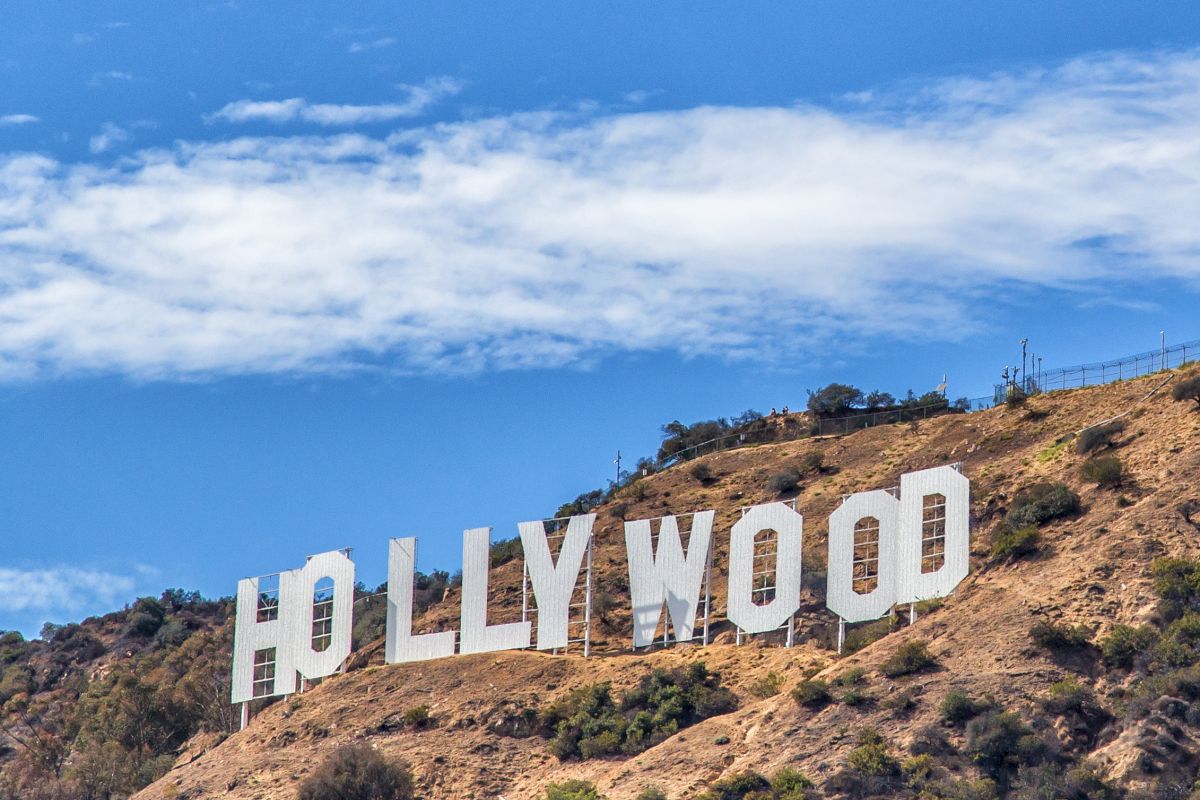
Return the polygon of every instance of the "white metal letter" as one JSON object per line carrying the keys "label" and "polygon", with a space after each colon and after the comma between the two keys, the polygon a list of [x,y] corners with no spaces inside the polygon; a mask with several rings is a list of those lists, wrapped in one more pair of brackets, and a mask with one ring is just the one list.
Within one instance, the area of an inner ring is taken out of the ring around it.
{"label": "white metal letter", "polygon": [[[290,616],[295,620],[290,627],[295,631],[295,669],[306,678],[313,679],[333,674],[350,654],[352,642],[355,564],[343,551],[331,551],[311,557],[303,568],[293,572],[296,585],[292,593],[292,600],[286,605],[281,601],[281,616]],[[325,577],[333,580],[331,635],[328,647],[320,651],[313,649],[313,601],[316,584]]]}
{"label": "white metal letter", "polygon": [[389,551],[385,657],[386,663],[399,663],[428,660],[454,655],[455,631],[446,631],[412,636],[413,591],[416,551],[416,539],[412,537],[390,539]]}
{"label": "white metal letter", "polygon": [[[899,509],[897,553],[897,603],[909,603],[946,596],[965,578],[969,571],[969,519],[970,481],[951,465],[906,474],[901,477]],[[922,572],[924,505],[924,498],[936,494],[945,497],[944,518],[944,560],[940,568],[929,572]]]}
{"label": "white metal letter", "polygon": [[490,554],[490,527],[464,530],[462,600],[460,630],[460,654],[525,648],[530,645],[531,625],[528,621],[489,626],[487,620],[488,577]]}
{"label": "white metal letter", "polygon": [[569,637],[568,631],[571,600],[591,537],[596,514],[571,516],[555,563],[549,548],[544,523],[540,521],[519,523],[519,530],[526,563],[537,606],[537,650],[566,648]]}
{"label": "white metal letter", "polygon": [[693,638],[702,582],[709,559],[714,511],[706,510],[693,515],[687,553],[683,549],[676,516],[667,516],[660,520],[657,552],[653,547],[651,520],[638,520],[624,524],[634,625],[634,647],[647,646],[653,643],[665,601],[675,641],[689,641]]}
{"label": "white metal letter", "polygon": [[275,652],[273,685],[270,692],[260,696],[268,696],[289,694],[295,691],[296,679],[294,652],[295,632],[286,627],[290,620],[284,612],[285,604],[290,604],[295,571],[280,573],[274,618],[266,621],[258,621],[260,578],[247,578],[239,581],[237,595],[231,695],[231,703],[245,702],[254,698],[254,668],[256,652],[273,648]]}
{"label": "white metal letter", "polygon": [[[896,576],[895,551],[899,502],[887,491],[878,490],[851,495],[829,517],[827,607],[846,622],[857,622],[878,619],[896,604]],[[861,519],[870,517],[878,522],[878,545],[876,567],[877,584],[873,591],[863,595],[854,590],[855,528]]]}
{"label": "white metal letter", "polygon": [[[731,530],[727,618],[746,633],[762,633],[780,628],[800,606],[803,516],[784,504],[777,502],[750,508]],[[775,597],[768,603],[759,606],[753,602],[753,561],[755,536],[763,530],[774,530],[777,534]]]}

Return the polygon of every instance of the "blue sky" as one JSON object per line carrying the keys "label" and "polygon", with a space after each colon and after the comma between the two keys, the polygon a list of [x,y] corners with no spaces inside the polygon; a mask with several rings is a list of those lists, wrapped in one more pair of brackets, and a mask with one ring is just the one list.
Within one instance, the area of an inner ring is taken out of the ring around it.
{"label": "blue sky", "polygon": [[1049,366],[1114,356],[1200,336],[1196,312],[1200,274],[1200,10],[1189,2],[925,3],[519,3],[355,3],[12,3],[0,39],[0,508],[7,546],[0,564],[0,627],[36,632],[44,620],[75,620],[173,585],[230,595],[239,577],[299,565],[308,553],[352,545],[364,581],[382,581],[388,536],[418,535],[421,566],[455,569],[463,528],[491,524],[502,537],[611,476],[613,453],[652,454],[661,424],[804,402],[806,390],[836,379],[898,392],[929,390],[948,373],[952,396],[984,396],[1025,335]]}

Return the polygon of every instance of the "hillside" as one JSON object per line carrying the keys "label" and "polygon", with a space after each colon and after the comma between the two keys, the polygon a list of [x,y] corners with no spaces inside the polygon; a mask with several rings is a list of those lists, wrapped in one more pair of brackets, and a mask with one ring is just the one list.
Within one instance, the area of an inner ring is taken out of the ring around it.
{"label": "hillside", "polygon": [[[1189,512],[1200,496],[1200,416],[1192,403],[1171,401],[1169,385],[1147,398],[1169,373],[1127,382],[1036,397],[1025,405],[863,430],[844,437],[768,443],[707,456],[704,482],[688,464],[643,478],[599,510],[595,564],[598,590],[616,601],[596,624],[592,659],[516,651],[396,666],[382,664],[378,643],[354,656],[350,671],[260,711],[247,730],[227,736],[201,733],[188,744],[170,772],[136,796],[140,798],[287,798],[322,759],[345,742],[362,741],[411,763],[423,798],[539,798],[547,783],[575,777],[593,781],[608,798],[634,798],[645,786],[659,786],[672,798],[692,798],[721,777],[750,770],[770,775],[786,765],[800,770],[816,784],[809,796],[987,797],[1014,788],[1077,796],[1188,797],[1200,754],[1200,717],[1188,705],[1199,697],[1193,642],[1172,626],[1173,655],[1140,656],[1131,669],[1101,658],[1099,646],[1117,625],[1164,627],[1171,621],[1152,585],[1151,561],[1166,556],[1200,559],[1200,533]],[[775,499],[771,477],[805,463],[818,450],[824,467],[805,471],[798,498],[806,520],[805,603],[796,647],[788,649],[756,640],[737,647],[725,626],[715,626],[716,644],[629,655],[622,520],[716,508],[715,618],[724,614],[724,546],[739,507]],[[956,461],[972,481],[972,573],[951,598],[923,610],[914,625],[873,625],[855,634],[863,649],[839,659],[831,648],[833,619],[823,608],[821,581],[826,519],[844,493],[895,485],[900,473]],[[575,688],[609,680],[615,694],[633,687],[653,668],[685,666],[702,660],[737,695],[738,707],[685,728],[636,755],[559,760],[530,720]],[[992,535],[1021,490],[1039,482],[1064,483],[1081,497],[1080,512],[1043,524],[1037,551],[1022,557],[991,558]],[[1029,764],[989,762],[979,743],[990,731],[942,721],[941,703],[952,688],[1015,713],[1023,722],[992,712],[979,714],[1039,751],[1020,751]],[[1125,411],[1124,426],[1103,449],[1121,460],[1126,476],[1117,488],[1103,488],[1081,476],[1082,457],[1064,436]],[[501,565],[492,576],[499,622],[519,613],[520,560]],[[925,642],[936,664],[911,675],[886,678],[880,668],[905,642]],[[828,682],[857,669],[826,705],[801,705],[788,693],[807,678]],[[418,632],[457,622],[459,599],[453,590],[414,624]],[[870,727],[882,734],[884,746],[875,745],[877,773],[863,767],[860,730]],[[428,705],[430,725],[404,724],[405,711]],[[1041,621],[1086,628],[1052,628],[1036,642],[1030,628]],[[903,776],[893,764],[916,753],[929,753]],[[1095,767],[1095,776],[1070,771],[1085,762]],[[782,692],[771,695],[770,674],[780,677]],[[998,790],[977,782],[990,773]]]}
{"label": "hillside", "polygon": [[[382,665],[377,654],[360,656],[357,668],[263,711],[248,728],[205,752],[198,742],[172,771],[137,797],[286,797],[323,756],[347,741],[361,740],[411,762],[425,798],[537,798],[547,783],[577,777],[593,781],[609,798],[632,798],[647,785],[658,785],[672,797],[692,797],[721,776],[751,769],[769,775],[785,765],[798,768],[830,796],[864,791],[838,776],[865,725],[879,730],[896,758],[906,756],[916,739],[940,739],[937,770],[956,778],[982,775],[979,762],[962,755],[964,731],[941,722],[939,704],[952,688],[1018,712],[1061,751],[1064,764],[1087,758],[1115,788],[1160,793],[1173,782],[1188,788],[1194,776],[1200,720],[1133,701],[1137,673],[1105,667],[1091,643],[1053,651],[1034,644],[1029,629],[1040,621],[1086,625],[1091,642],[1098,642],[1118,624],[1142,625],[1158,615],[1150,562],[1160,556],[1200,557],[1200,532],[1179,510],[1198,496],[1200,417],[1191,403],[1172,402],[1167,388],[1141,402],[1165,377],[1161,376],[1034,398],[1025,406],[864,430],[842,438],[766,444],[707,456],[711,485],[701,485],[687,465],[650,476],[603,508],[597,529],[598,586],[619,596],[625,567],[618,511],[633,519],[711,507],[718,509],[717,540],[724,543],[738,507],[772,499],[770,478],[819,448],[826,468],[804,479],[799,503],[806,516],[806,570],[819,579],[825,520],[843,493],[893,485],[902,472],[959,460],[973,484],[973,574],[939,607],[841,660],[830,648],[831,617],[821,609],[819,587],[809,587],[799,643],[791,650],[758,642],[735,646],[718,626],[717,645],[676,647],[634,657],[626,651],[627,614],[611,613],[612,626],[599,624],[594,658],[516,652],[457,658],[417,665]],[[633,757],[559,761],[540,736],[500,735],[519,727],[522,708],[542,708],[574,687],[610,680],[616,692],[633,685],[653,667],[685,665],[700,660],[719,674],[740,699],[737,710],[710,718]],[[1080,495],[1079,514],[1046,524],[1039,552],[1013,561],[988,557],[992,532],[1019,490],[1039,481],[1064,482]],[[1059,440],[1093,423],[1130,410],[1111,447],[1129,475],[1119,489],[1101,488],[1080,478],[1081,455]],[[863,667],[866,702],[805,708],[786,692],[810,674],[828,680]],[[886,679],[878,670],[903,642],[926,641],[938,667],[918,675]],[[1049,713],[1045,699],[1052,685],[1070,676],[1094,690],[1100,711]],[[452,593],[416,626],[424,631],[457,617],[457,599]],[[406,709],[428,705],[434,724],[417,730],[398,721]],[[783,677],[783,692],[763,698],[751,691],[771,671]],[[519,588],[519,562],[498,568],[493,586]],[[723,576],[716,575],[717,617],[723,607]],[[498,597],[514,613],[512,592]]]}

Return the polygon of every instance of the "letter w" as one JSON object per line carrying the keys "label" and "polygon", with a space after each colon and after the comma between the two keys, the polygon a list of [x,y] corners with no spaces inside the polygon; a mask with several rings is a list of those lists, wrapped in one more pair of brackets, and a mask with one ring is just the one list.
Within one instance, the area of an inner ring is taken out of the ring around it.
{"label": "letter w", "polygon": [[701,587],[709,561],[714,510],[694,513],[687,551],[685,555],[675,515],[665,517],[660,521],[657,551],[653,546],[651,520],[627,521],[624,526],[629,570],[634,627],[634,647],[653,644],[665,601],[675,641],[688,641],[693,638]]}

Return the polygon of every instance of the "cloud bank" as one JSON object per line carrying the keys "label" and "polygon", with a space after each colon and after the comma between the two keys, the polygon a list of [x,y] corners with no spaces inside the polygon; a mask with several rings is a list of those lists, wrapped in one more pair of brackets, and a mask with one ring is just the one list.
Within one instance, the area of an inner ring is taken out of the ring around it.
{"label": "cloud bank", "polygon": [[134,583],[130,578],[101,571],[64,567],[25,570],[0,566],[0,612],[15,614],[38,612],[73,613],[97,607],[111,607],[114,603],[127,601],[134,590]]}
{"label": "cloud bank", "polygon": [[238,123],[261,121],[280,123],[300,121],[326,126],[339,126],[383,122],[418,116],[438,101],[461,91],[462,84],[452,78],[440,77],[416,86],[403,85],[398,87],[408,95],[404,102],[365,105],[310,103],[301,97],[275,101],[240,100],[227,104],[209,117],[209,121],[220,121]]}
{"label": "cloud bank", "polygon": [[[402,131],[384,139],[358,135],[249,137],[142,152],[111,167],[59,163],[40,156],[14,155],[0,163],[0,372],[15,378],[92,370],[148,377],[373,369],[434,372],[560,366],[632,350],[790,360],[833,337],[955,338],[976,327],[997,296],[1023,288],[1121,287],[1127,280],[1197,280],[1200,269],[1200,53],[1095,56],[1047,70],[932,83],[858,96],[841,107],[702,108],[646,113],[536,113],[508,115]],[[291,100],[221,110],[227,119],[345,119],[338,110]]]}

